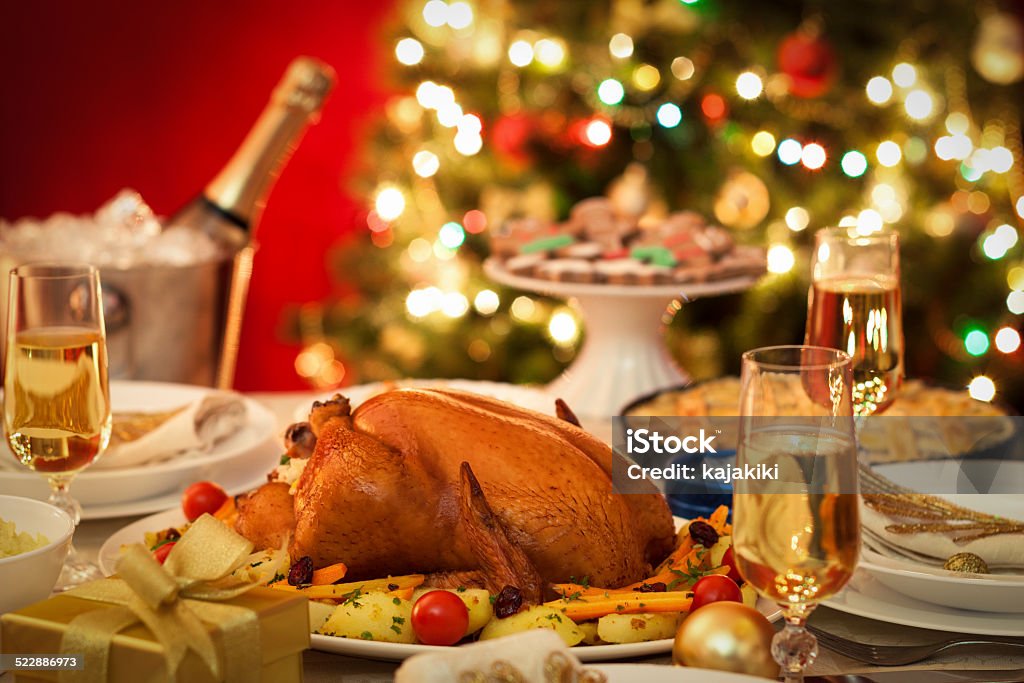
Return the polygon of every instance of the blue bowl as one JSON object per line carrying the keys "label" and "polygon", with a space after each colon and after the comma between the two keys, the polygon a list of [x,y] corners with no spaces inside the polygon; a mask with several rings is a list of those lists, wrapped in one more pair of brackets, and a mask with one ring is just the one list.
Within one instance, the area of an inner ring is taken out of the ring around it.
{"label": "blue bowl", "polygon": [[[669,506],[674,515],[690,519],[698,517],[707,517],[722,504],[730,507],[730,519],[733,488],[731,484],[717,481],[708,481],[698,478],[691,481],[681,480],[672,482],[670,490],[666,494]],[[698,474],[702,471],[703,463],[714,467],[735,465],[736,459],[736,450],[723,450],[715,454],[705,454],[683,455],[673,459],[672,464],[693,466]]]}

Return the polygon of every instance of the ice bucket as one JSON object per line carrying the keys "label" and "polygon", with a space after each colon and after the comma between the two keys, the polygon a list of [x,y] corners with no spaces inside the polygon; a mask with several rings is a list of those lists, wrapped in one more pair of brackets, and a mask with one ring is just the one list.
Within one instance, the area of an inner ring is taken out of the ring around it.
{"label": "ice bucket", "polygon": [[[230,388],[233,381],[242,317],[252,267],[253,246],[246,246],[219,259],[182,266],[143,265],[124,268],[105,266],[100,268],[108,349],[110,378],[176,382]],[[2,274],[0,281],[0,320],[6,320],[8,272],[19,263],[10,254],[0,255]],[[5,342],[5,328],[0,334],[0,342]]]}

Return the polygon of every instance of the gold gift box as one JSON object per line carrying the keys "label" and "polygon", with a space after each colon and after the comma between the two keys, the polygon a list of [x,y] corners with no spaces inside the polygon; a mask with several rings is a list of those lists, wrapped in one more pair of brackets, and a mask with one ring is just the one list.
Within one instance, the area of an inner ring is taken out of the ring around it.
{"label": "gold gift box", "polygon": [[[224,603],[253,610],[259,617],[261,662],[253,663],[259,665],[259,681],[287,683],[302,681],[302,651],[309,647],[309,618],[306,597],[267,588],[256,588]],[[2,616],[2,649],[5,654],[55,654],[60,652],[61,639],[67,624],[78,615],[97,609],[108,609],[110,604],[64,595],[58,595]],[[108,682],[113,683],[147,683],[168,680],[163,649],[146,627],[138,623],[114,635],[110,653]],[[196,653],[190,650],[177,671],[177,681],[191,683],[215,682],[211,673]],[[58,681],[59,671],[26,671],[16,673],[14,681]],[[219,650],[222,646],[219,632],[211,628],[211,633]]]}

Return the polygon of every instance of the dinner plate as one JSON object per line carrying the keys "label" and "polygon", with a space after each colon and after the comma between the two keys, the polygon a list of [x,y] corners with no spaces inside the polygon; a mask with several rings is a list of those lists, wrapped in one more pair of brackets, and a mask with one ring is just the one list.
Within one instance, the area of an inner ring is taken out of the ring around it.
{"label": "dinner plate", "polygon": [[[340,393],[351,401],[353,409],[369,398],[388,391],[404,388],[442,388],[470,392],[508,402],[512,404],[548,415],[554,415],[554,399],[541,388],[529,386],[495,382],[458,379],[408,379],[404,380],[379,382],[344,387],[319,398],[322,402],[336,393]],[[299,404],[294,411],[294,419],[299,422],[308,420],[312,401]]]}
{"label": "dinner plate", "polygon": [[[204,454],[177,458],[164,462],[116,469],[86,470],[75,477],[70,491],[82,505],[84,519],[147,513],[169,508],[168,497],[175,497],[190,483],[204,479],[233,483],[237,487],[250,482],[256,475],[264,476],[280,457],[281,447],[276,443],[277,423],[273,414],[257,402],[243,397],[247,413],[246,423],[242,428]],[[112,408],[116,412],[155,412],[172,409],[198,400],[212,390],[206,387],[156,382],[111,381],[110,386]],[[44,477],[28,470],[2,469],[0,473],[0,494],[13,494],[45,500],[50,492]],[[0,460],[18,465],[5,443],[0,449]]]}
{"label": "dinner plate", "polygon": [[[917,600],[951,608],[998,613],[1024,613],[1024,573],[998,573],[985,575],[957,573],[902,557],[892,557],[865,547],[862,552],[859,568],[887,587]],[[963,492],[935,494],[965,508],[1014,519],[1024,520],[1024,498],[1020,494],[1024,480],[1024,462],[980,459],[963,460],[955,459],[887,464],[875,466],[874,470],[896,483],[921,492],[958,490]]]}
{"label": "dinner plate", "polygon": [[[316,634],[311,634],[311,645],[313,649],[336,654],[385,661],[400,661],[420,653],[450,650],[449,647],[369,641]],[[99,551],[98,564],[102,572],[108,576],[114,573],[115,564],[122,545],[142,542],[145,533],[182,525],[187,522],[180,507],[139,519],[117,531],[106,540]],[[639,643],[576,647],[571,650],[580,661],[588,662],[616,660],[667,653],[672,650],[673,638]],[[772,622],[777,621],[783,615],[777,605],[762,598],[756,607]],[[675,517],[677,527],[686,521]]]}
{"label": "dinner plate", "polygon": [[1019,613],[996,613],[963,610],[917,600],[885,586],[870,574],[864,571],[857,571],[851,581],[839,594],[823,603],[832,609],[883,622],[933,630],[980,635],[994,635],[1016,637],[1024,637],[1024,620]]}
{"label": "dinner plate", "polygon": [[587,667],[605,674],[608,683],[764,683],[765,679],[736,673],[694,668],[652,664],[630,664],[600,664]]}

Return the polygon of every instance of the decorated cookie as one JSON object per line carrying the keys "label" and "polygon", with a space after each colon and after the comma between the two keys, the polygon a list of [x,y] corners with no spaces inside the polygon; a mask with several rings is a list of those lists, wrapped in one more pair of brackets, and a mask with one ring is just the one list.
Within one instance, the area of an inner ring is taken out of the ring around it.
{"label": "decorated cookie", "polygon": [[593,264],[588,261],[580,259],[553,259],[541,263],[536,270],[537,276],[545,280],[583,283],[596,281],[596,275]]}

